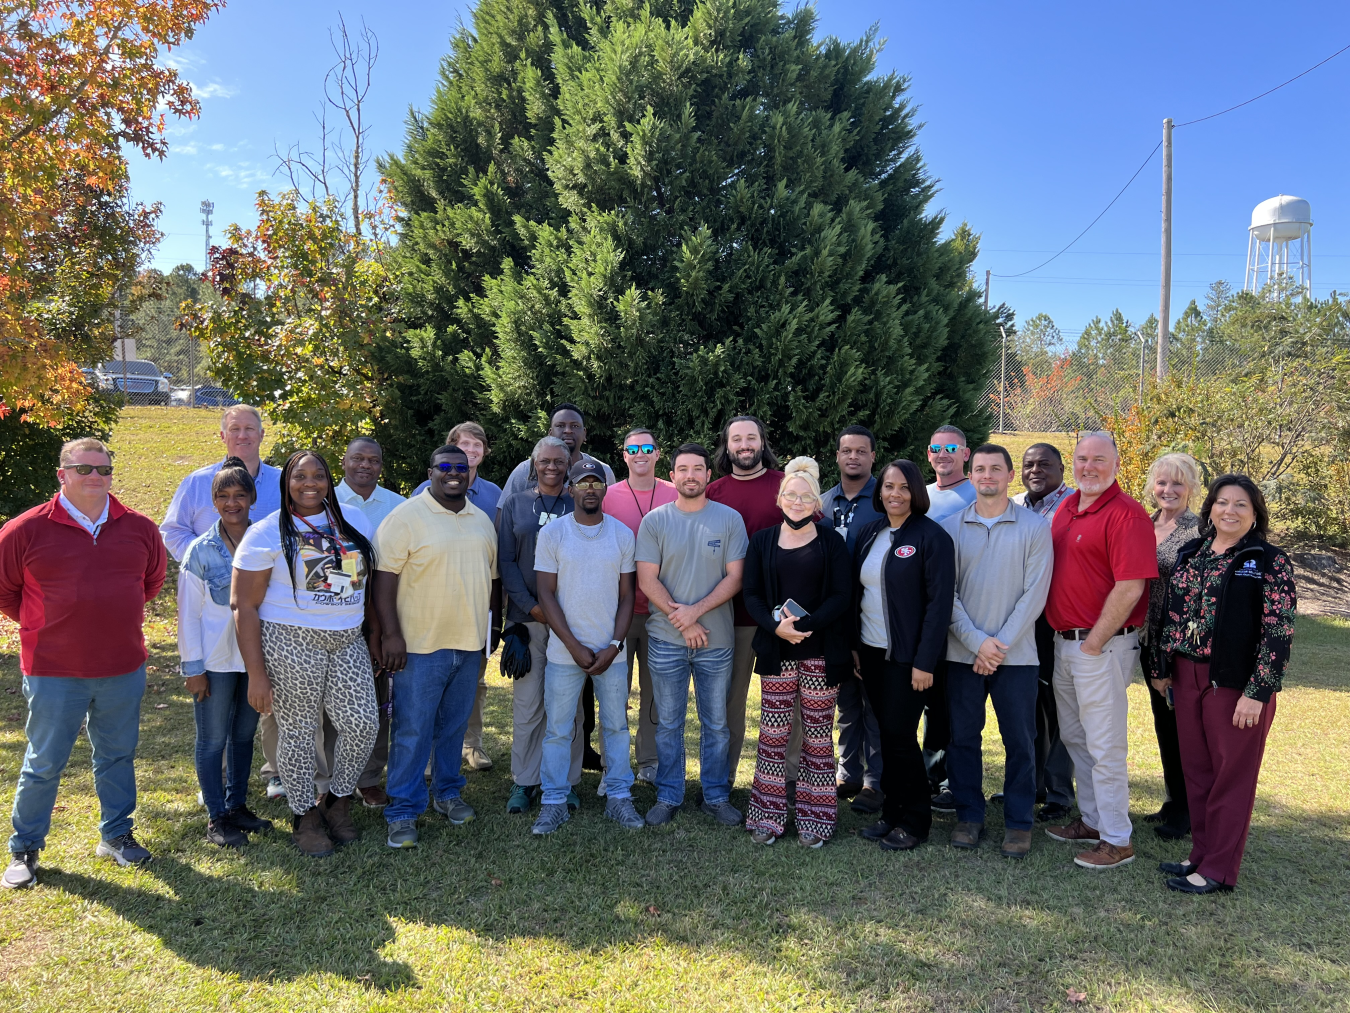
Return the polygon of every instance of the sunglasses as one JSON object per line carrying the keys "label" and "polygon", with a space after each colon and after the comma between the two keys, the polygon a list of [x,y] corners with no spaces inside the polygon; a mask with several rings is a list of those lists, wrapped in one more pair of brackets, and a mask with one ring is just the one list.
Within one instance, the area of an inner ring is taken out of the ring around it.
{"label": "sunglasses", "polygon": [[63,465],[63,470],[72,470],[81,476],[87,476],[94,472],[103,477],[110,477],[113,473],[113,465],[107,465],[98,466],[86,464]]}
{"label": "sunglasses", "polygon": [[650,454],[656,451],[656,445],[649,443],[628,445],[623,448],[627,454],[631,456],[635,456],[639,454]]}
{"label": "sunglasses", "polygon": [[939,453],[945,450],[948,453],[954,454],[961,450],[963,446],[949,442],[948,444],[930,444],[928,447],[929,452],[935,454]]}
{"label": "sunglasses", "polygon": [[470,471],[470,467],[467,463],[455,462],[438,462],[433,466],[444,474],[452,473],[461,474],[466,474]]}
{"label": "sunglasses", "polygon": [[605,488],[607,483],[594,477],[587,477],[573,483],[574,488],[579,491],[597,491]]}

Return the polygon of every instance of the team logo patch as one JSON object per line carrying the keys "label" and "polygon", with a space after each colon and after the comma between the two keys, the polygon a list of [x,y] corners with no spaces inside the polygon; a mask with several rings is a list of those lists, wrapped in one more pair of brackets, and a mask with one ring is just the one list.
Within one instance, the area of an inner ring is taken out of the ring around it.
{"label": "team logo patch", "polygon": [[899,558],[908,558],[912,556],[916,553],[916,548],[912,545],[902,545],[895,549],[894,555]]}
{"label": "team logo patch", "polygon": [[1258,565],[1258,561],[1254,559],[1249,559],[1235,572],[1235,576],[1255,578],[1260,579],[1262,576]]}

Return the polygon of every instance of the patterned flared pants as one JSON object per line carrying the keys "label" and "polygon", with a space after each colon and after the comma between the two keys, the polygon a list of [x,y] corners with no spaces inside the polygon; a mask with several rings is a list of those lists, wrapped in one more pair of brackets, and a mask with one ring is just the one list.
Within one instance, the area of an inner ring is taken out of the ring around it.
{"label": "patterned flared pants", "polygon": [[826,685],[824,658],[784,661],[777,676],[761,676],[761,715],[757,760],[746,824],[748,830],[767,832],[779,837],[784,832],[787,813],[784,763],[796,704],[800,702],[803,738],[795,801],[797,833],[810,834],[828,840],[835,830],[837,810],[833,724],[838,687]]}

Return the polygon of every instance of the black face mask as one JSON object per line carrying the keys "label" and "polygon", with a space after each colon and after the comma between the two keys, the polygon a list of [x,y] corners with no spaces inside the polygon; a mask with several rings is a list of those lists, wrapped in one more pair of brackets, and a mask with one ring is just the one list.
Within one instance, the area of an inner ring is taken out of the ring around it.
{"label": "black face mask", "polygon": [[801,520],[793,520],[784,515],[783,520],[788,526],[794,530],[800,530],[809,524],[813,523],[813,516],[809,515]]}

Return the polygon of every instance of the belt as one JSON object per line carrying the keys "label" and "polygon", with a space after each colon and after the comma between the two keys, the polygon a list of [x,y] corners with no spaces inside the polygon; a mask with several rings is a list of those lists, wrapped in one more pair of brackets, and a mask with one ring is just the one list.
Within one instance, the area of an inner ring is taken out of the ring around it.
{"label": "belt", "polygon": [[[1082,641],[1086,640],[1091,632],[1091,629],[1079,628],[1067,630],[1055,631],[1057,635],[1066,640],[1075,641]],[[1135,632],[1142,628],[1139,626],[1126,626],[1118,630],[1112,636],[1119,636]]]}

